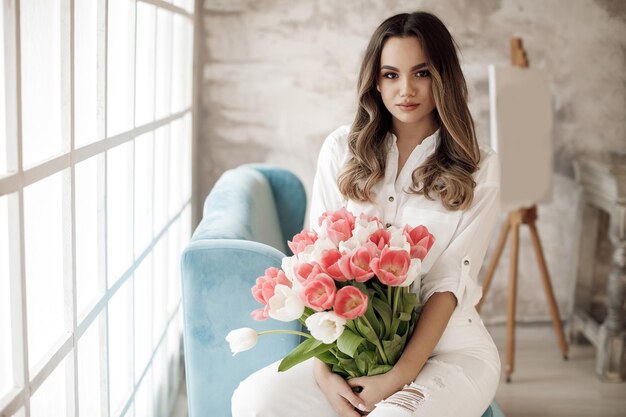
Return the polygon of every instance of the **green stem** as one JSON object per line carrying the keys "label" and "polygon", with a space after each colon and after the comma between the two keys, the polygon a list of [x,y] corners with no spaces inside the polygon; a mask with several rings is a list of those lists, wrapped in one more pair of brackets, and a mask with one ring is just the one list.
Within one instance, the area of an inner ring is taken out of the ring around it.
{"label": "green stem", "polygon": [[398,304],[398,300],[400,297],[399,291],[400,292],[401,291],[401,287],[396,287],[394,290],[393,308],[392,311],[392,319],[395,319],[397,311]]}
{"label": "green stem", "polygon": [[258,332],[258,335],[281,333],[293,334],[303,336],[307,338],[311,338],[312,336],[306,333],[292,330],[266,330],[268,331],[264,331]]}
{"label": "green stem", "polygon": [[378,350],[385,364],[389,364],[383,348],[381,343],[380,342],[376,333],[366,316],[364,315],[360,317],[364,321],[365,325],[369,328],[376,339],[375,343]]}

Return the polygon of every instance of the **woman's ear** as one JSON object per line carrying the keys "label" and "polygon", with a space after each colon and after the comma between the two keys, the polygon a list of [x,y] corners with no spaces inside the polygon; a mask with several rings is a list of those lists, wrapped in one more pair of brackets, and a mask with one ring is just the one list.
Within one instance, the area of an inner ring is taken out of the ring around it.
{"label": "woman's ear", "polygon": [[380,88],[378,84],[376,86],[377,91],[380,93]]}

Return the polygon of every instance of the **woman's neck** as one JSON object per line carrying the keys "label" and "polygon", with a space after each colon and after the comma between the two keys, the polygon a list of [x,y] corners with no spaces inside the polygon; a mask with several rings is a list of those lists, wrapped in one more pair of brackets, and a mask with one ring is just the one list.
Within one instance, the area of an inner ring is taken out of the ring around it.
{"label": "woman's neck", "polygon": [[415,146],[422,143],[423,140],[433,134],[439,127],[433,116],[432,117],[417,124],[408,124],[394,121],[392,129],[393,132],[396,136],[398,143],[407,143]]}

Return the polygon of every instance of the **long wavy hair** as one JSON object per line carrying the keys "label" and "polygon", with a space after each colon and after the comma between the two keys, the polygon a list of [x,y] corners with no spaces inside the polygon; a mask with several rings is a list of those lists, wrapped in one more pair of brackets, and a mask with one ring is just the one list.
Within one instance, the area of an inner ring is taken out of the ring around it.
{"label": "long wavy hair", "polygon": [[380,70],[381,54],[385,41],[391,37],[417,37],[428,59],[431,76],[431,86],[435,104],[435,119],[439,126],[439,140],[435,151],[412,174],[412,184],[409,188],[409,193],[420,194],[431,200],[438,197],[445,208],[451,210],[466,209],[471,205],[476,184],[471,175],[479,168],[480,154],[473,120],[467,105],[467,85],[458,60],[456,43],[444,24],[435,15],[425,12],[414,12],[395,15],[385,20],[372,35],[363,59],[358,80],[358,109],[348,137],[350,157],[337,179],[338,188],[345,197],[359,201],[373,201],[372,189],[384,176],[387,156],[386,137],[392,126],[392,116],[386,108],[376,87]]}

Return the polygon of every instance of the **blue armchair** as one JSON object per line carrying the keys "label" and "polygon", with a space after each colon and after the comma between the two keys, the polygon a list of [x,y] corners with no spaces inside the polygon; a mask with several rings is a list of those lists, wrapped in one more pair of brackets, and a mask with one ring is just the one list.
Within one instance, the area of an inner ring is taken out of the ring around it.
{"label": "blue armchair", "polygon": [[[274,335],[260,338],[255,350],[232,357],[225,337],[230,330],[241,327],[252,327],[258,330],[281,328],[299,330],[300,326],[297,322],[286,323],[273,320],[258,323],[250,317],[250,312],[260,306],[251,296],[251,288],[257,277],[263,275],[265,269],[272,266],[279,267],[285,254],[292,254],[285,243],[302,229],[306,208],[306,196],[303,186],[297,177],[285,169],[262,164],[249,164],[225,172],[217,182],[205,201],[202,219],[182,255],[182,297],[184,324],[184,348],[189,417],[230,417],[230,402],[232,394],[239,382],[252,372],[283,357],[299,344],[299,337],[291,335]],[[503,416],[495,404],[482,416]]]}

